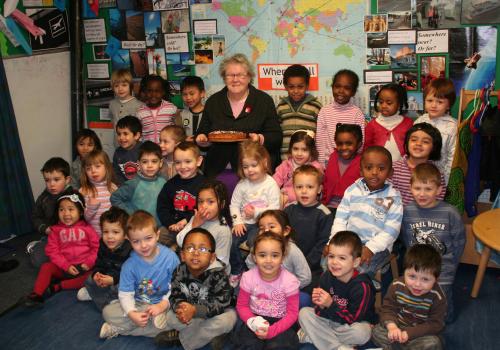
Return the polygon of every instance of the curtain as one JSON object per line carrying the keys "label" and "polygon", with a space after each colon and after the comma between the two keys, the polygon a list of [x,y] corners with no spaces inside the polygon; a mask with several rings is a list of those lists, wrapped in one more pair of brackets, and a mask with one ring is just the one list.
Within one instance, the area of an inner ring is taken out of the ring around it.
{"label": "curtain", "polygon": [[31,217],[33,206],[33,196],[21,145],[6,76],[2,57],[0,55],[0,240],[8,238],[12,235],[20,235],[32,232],[33,228]]}

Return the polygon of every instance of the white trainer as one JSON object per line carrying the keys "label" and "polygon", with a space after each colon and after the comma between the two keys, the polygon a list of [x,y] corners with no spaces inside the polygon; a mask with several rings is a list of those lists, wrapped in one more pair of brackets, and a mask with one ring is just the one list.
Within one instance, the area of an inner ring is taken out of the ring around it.
{"label": "white trainer", "polygon": [[85,287],[83,287],[79,289],[77,295],[77,300],[82,301],[88,301],[92,300],[92,298],[88,292],[87,288]]}
{"label": "white trainer", "polygon": [[104,322],[101,328],[99,336],[102,339],[109,339],[118,336],[119,334],[120,329],[106,322]]}

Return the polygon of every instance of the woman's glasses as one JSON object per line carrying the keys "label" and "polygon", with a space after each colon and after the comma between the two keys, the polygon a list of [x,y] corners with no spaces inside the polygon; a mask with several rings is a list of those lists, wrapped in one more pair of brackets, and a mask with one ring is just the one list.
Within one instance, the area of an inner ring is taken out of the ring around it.
{"label": "woman's glasses", "polygon": [[231,79],[235,80],[237,79],[239,80],[247,77],[249,75],[246,73],[239,73],[237,74],[225,74],[225,78],[227,79]]}

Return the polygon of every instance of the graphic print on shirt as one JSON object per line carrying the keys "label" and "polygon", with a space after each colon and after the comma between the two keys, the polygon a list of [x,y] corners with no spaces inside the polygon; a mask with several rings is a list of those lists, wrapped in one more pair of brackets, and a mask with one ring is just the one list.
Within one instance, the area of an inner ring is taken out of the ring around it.
{"label": "graphic print on shirt", "polygon": [[374,203],[375,204],[371,207],[372,211],[372,215],[376,220],[383,221],[385,220],[387,214],[395,200],[391,197],[385,197],[383,198],[375,198]]}
{"label": "graphic print on shirt", "polygon": [[133,179],[138,171],[138,164],[137,162],[127,161],[126,163],[120,164],[119,165],[120,169],[123,174],[128,180]]}
{"label": "graphic print on shirt", "polygon": [[341,308],[347,308],[348,304],[348,299],[339,297],[339,296],[335,294],[333,287],[332,286],[329,290],[329,294],[331,295],[333,302]]}
{"label": "graphic print on shirt", "polygon": [[84,230],[71,228],[69,229],[62,229],[59,233],[60,242],[64,243],[71,242],[78,242],[83,240],[86,239],[86,235]]}
{"label": "graphic print on shirt", "polygon": [[414,243],[423,244],[428,244],[434,247],[441,255],[445,255],[447,251],[446,245],[440,240],[439,235],[439,231],[446,231],[446,225],[442,223],[438,223],[428,220],[427,220],[409,224],[413,232],[413,239]]}
{"label": "graphic print on shirt", "polygon": [[137,295],[138,299],[147,303],[152,303],[152,300],[150,296],[153,295],[159,291],[159,287],[155,287],[153,282],[152,280],[147,278],[143,278],[139,284],[137,288]]}
{"label": "graphic print on shirt", "polygon": [[263,293],[257,295],[254,291],[250,297],[250,302],[251,308],[254,313],[258,315],[280,318],[284,317],[286,313],[286,295],[283,291],[274,289],[269,296]]}
{"label": "graphic print on shirt", "polygon": [[208,304],[208,286],[199,286],[196,282],[192,282],[187,285],[184,283],[180,283],[180,287],[181,291],[187,298],[190,303],[194,303],[202,305]]}
{"label": "graphic print on shirt", "polygon": [[179,190],[178,192],[177,190],[174,199],[174,203],[173,203],[175,210],[180,211],[193,211],[196,205],[196,197],[194,196],[190,193],[183,190]]}

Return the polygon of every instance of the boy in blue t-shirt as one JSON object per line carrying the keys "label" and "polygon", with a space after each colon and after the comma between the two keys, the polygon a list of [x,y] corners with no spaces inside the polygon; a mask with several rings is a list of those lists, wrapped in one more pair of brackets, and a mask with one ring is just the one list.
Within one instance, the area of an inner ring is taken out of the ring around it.
{"label": "boy in blue t-shirt", "polygon": [[153,216],[145,211],[140,210],[132,214],[127,223],[127,236],[134,250],[128,260],[123,264],[120,276],[120,281],[118,291],[119,303],[111,303],[103,309],[103,317],[105,321],[100,331],[100,338],[109,338],[119,335],[128,335],[153,337],[163,330],[167,328],[166,313],[170,309],[170,304],[168,300],[169,288],[173,272],[179,263],[179,259],[174,252],[158,243],[159,233]]}

